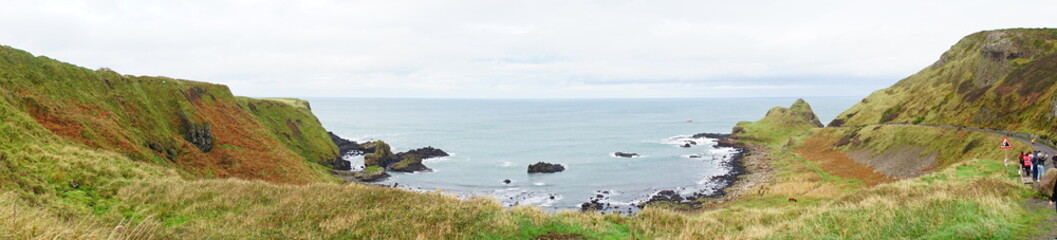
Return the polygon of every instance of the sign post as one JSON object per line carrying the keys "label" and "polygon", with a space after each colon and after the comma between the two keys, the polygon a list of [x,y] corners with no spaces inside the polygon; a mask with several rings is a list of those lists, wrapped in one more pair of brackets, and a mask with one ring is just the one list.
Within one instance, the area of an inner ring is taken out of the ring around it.
{"label": "sign post", "polygon": [[[1000,145],[1000,149],[1007,149],[1012,148],[1012,146],[1007,137],[1003,137],[1002,141]],[[1008,167],[1008,156],[1005,156],[1003,163],[1004,163],[1004,166]]]}

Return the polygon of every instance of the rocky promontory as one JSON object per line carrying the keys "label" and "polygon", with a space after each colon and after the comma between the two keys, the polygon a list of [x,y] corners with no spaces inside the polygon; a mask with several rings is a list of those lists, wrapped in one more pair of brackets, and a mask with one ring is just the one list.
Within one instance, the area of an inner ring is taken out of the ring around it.
{"label": "rocky promontory", "polygon": [[421,159],[425,159],[441,157],[446,157],[450,155],[442,150],[434,148],[430,146],[428,147],[410,150],[406,152],[397,153],[396,156],[397,158],[404,159],[408,157],[416,157]]}

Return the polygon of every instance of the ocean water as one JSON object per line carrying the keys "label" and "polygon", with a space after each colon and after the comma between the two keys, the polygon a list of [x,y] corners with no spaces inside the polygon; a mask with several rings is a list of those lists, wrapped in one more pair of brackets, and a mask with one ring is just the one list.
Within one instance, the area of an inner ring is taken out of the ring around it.
{"label": "ocean water", "polygon": [[[425,164],[435,171],[418,173],[391,173],[392,177],[380,183],[421,191],[440,191],[461,196],[493,196],[506,205],[536,205],[548,209],[578,209],[581,204],[602,193],[606,202],[617,206],[641,202],[660,190],[673,189],[684,193],[712,191],[708,178],[726,173],[721,162],[729,160],[732,149],[716,148],[712,139],[695,139],[699,144],[690,148],[679,147],[692,135],[699,133],[728,133],[738,121],[753,121],[762,117],[772,107],[790,105],[796,98],[746,98],[511,100],[310,98],[313,111],[326,128],[345,138],[360,142],[382,140],[390,144],[395,152],[430,146],[442,149],[453,156],[425,160]],[[825,124],[861,97],[805,97]],[[550,174],[527,174],[527,165],[541,161],[565,165],[566,171]],[[615,158],[613,152],[633,152],[642,156],[634,158]],[[355,165],[362,165],[362,156],[346,158]],[[512,184],[503,184],[504,179],[512,180]],[[702,158],[689,158],[695,154]]]}

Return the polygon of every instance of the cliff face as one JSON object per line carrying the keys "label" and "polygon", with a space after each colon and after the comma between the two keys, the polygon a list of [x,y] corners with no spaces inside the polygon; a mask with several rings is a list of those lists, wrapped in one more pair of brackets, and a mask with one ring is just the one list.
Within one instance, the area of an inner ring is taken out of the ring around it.
{"label": "cliff face", "polygon": [[324,168],[337,156],[337,150],[318,121],[301,100],[269,100],[235,97],[226,86],[214,84],[167,78],[121,75],[107,69],[90,70],[44,57],[35,57],[27,52],[0,45],[0,95],[7,110],[21,112],[58,137],[101,150],[116,152],[135,161],[176,169],[187,178],[216,178],[233,177],[283,183],[305,183],[329,179]]}
{"label": "cliff face", "polygon": [[1057,29],[1009,29],[975,33],[964,38],[943,54],[937,62],[885,89],[876,91],[837,117],[830,125],[835,126],[880,123],[912,123],[953,125],[1017,130],[1045,135],[1053,135],[1052,131],[1057,125],[1057,57]]}

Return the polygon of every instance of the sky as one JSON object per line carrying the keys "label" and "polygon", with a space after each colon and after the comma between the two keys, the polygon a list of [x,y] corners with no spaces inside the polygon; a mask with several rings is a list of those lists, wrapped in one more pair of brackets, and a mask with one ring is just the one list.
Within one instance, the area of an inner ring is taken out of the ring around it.
{"label": "sky", "polygon": [[866,96],[924,68],[965,35],[988,29],[1057,27],[1057,1],[645,1],[626,0],[588,1],[575,0],[483,1],[324,1],[83,1],[17,0],[0,3],[0,43],[91,69],[106,67],[124,74],[170,77],[229,85],[235,95],[267,97],[502,98],[634,98]]}

